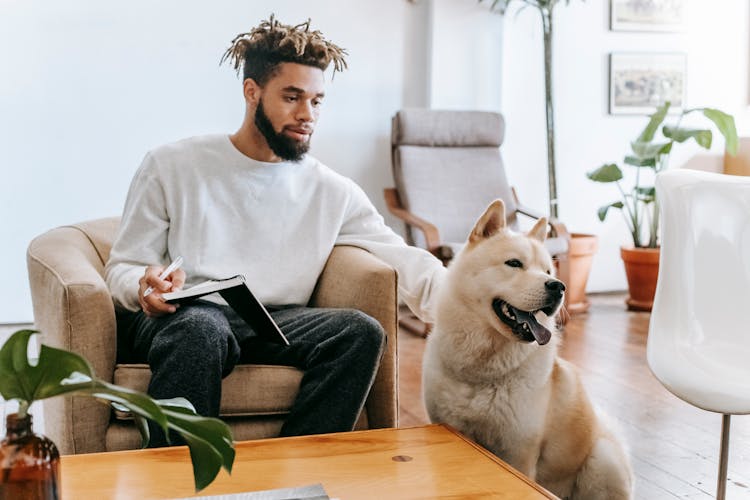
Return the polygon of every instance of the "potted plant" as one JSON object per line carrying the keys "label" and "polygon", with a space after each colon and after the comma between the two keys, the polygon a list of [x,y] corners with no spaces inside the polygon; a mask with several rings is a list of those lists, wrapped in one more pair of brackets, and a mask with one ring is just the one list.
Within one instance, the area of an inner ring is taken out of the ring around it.
{"label": "potted plant", "polygon": [[703,148],[710,149],[712,141],[712,131],[707,128],[695,129],[681,126],[682,119],[688,114],[701,114],[713,123],[725,139],[725,148],[732,156],[737,153],[738,139],[733,117],[719,110],[710,108],[696,108],[681,110],[673,125],[662,125],[670,108],[670,102],[666,102],[649,117],[649,122],[641,133],[631,144],[631,154],[625,156],[623,163],[636,169],[628,181],[632,181],[629,188],[623,186],[624,173],[617,164],[605,164],[585,175],[594,182],[615,183],[620,194],[620,199],[599,208],[598,217],[603,222],[611,208],[619,209],[623,214],[632,239],[633,247],[621,247],[621,256],[624,261],[629,289],[629,296],[626,302],[630,310],[651,310],[658,275],[659,253],[659,208],[653,181],[655,174],[668,167],[670,155],[676,143],[683,143],[692,139]]}
{"label": "potted plant", "polygon": [[203,489],[212,482],[222,466],[230,473],[235,454],[231,432],[228,426],[220,419],[197,416],[193,407],[186,399],[154,400],[145,394],[97,379],[88,361],[72,352],[41,345],[38,361],[34,365],[28,359],[28,343],[35,330],[21,330],[14,333],[0,349],[0,393],[5,400],[18,400],[18,412],[7,416],[7,436],[0,446],[0,498],[55,499],[59,497],[58,463],[59,455],[55,446],[49,439],[32,434],[29,407],[35,401],[65,394],[88,395],[132,413],[136,424],[141,433],[143,447],[149,442],[148,419],[159,425],[164,432],[173,431],[180,435],[188,445],[193,466],[196,491]]}

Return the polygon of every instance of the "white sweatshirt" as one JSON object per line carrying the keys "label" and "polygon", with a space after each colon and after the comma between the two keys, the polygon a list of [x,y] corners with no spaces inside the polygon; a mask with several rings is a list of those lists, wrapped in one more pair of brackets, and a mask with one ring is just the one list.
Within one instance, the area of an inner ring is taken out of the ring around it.
{"label": "white sweatshirt", "polygon": [[[386,225],[363,191],[351,180],[338,174],[309,155],[299,162],[266,163],[253,160],[237,150],[225,134],[191,138],[159,147],[146,155],[130,186],[119,231],[105,269],[105,279],[117,306],[134,311],[138,310],[138,283],[148,265],[165,265],[178,255],[184,258],[183,268],[187,274],[186,288],[209,279],[220,279],[242,274],[258,299],[266,305],[306,305],[334,245],[354,245],[365,249],[397,269],[400,297],[423,320],[432,322],[436,287],[445,271],[440,262],[425,250],[409,246]],[[210,300],[222,302],[216,293]]]}

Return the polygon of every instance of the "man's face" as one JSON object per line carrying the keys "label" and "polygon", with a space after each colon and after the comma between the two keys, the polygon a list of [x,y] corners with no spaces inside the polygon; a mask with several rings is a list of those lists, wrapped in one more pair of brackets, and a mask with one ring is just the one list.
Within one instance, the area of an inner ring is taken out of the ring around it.
{"label": "man's face", "polygon": [[314,67],[293,63],[282,63],[276,75],[270,79],[262,89],[260,99],[256,108],[254,122],[275,155],[285,161],[299,161],[309,149],[310,141],[320,110],[324,94],[324,84],[323,71]]}

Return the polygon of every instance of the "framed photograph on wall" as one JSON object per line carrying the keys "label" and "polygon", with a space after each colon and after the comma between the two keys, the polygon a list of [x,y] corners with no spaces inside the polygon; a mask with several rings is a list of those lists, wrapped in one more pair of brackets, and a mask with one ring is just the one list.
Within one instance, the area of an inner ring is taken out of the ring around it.
{"label": "framed photograph on wall", "polygon": [[651,31],[674,32],[684,30],[686,0],[610,0],[610,29],[614,31]]}
{"label": "framed photograph on wall", "polygon": [[671,102],[670,112],[681,112],[685,101],[687,55],[683,53],[611,53],[610,58],[609,99],[609,114],[651,114],[657,106],[667,101]]}

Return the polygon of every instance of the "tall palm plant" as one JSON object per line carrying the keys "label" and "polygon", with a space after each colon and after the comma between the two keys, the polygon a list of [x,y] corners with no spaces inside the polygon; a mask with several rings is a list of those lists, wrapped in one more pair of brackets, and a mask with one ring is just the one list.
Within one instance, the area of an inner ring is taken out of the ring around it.
{"label": "tall palm plant", "polygon": [[[558,208],[556,174],[554,142],[554,121],[552,87],[552,46],[553,24],[553,10],[560,0],[517,0],[523,4],[522,8],[531,7],[538,9],[541,15],[543,32],[544,48],[545,92],[547,141],[548,179],[549,211],[551,218],[558,218]],[[504,15],[508,7],[515,0],[493,0],[490,9]],[[565,0],[566,6],[571,0]],[[481,2],[485,0],[477,0]]]}

